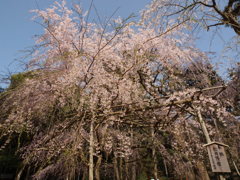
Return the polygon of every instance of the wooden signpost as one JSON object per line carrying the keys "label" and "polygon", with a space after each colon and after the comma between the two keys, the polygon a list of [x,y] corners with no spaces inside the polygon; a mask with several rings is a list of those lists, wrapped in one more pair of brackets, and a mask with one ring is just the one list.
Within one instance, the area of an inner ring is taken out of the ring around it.
{"label": "wooden signpost", "polygon": [[[198,109],[197,113],[198,119],[200,123],[204,134],[207,142],[207,144],[203,146],[207,147],[209,157],[211,165],[212,171],[216,173],[229,173],[231,172],[226,155],[224,148],[224,147],[228,147],[227,145],[220,143],[216,142],[212,142],[209,136],[209,134],[207,130],[206,125],[202,117],[200,109]],[[225,180],[225,178],[221,175],[219,175],[220,180]]]}
{"label": "wooden signpost", "polygon": [[226,145],[221,143],[215,142],[210,143],[205,145],[204,146],[208,148],[207,149],[211,166],[212,170],[212,172],[221,173],[230,173],[231,171],[228,162],[227,157],[225,152],[224,147],[229,147]]}

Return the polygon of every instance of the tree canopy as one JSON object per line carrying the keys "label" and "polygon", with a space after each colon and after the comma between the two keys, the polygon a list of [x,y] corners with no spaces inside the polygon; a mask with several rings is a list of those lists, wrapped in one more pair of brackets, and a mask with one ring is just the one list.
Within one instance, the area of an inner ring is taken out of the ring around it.
{"label": "tree canopy", "polygon": [[225,87],[208,62],[206,55],[194,47],[190,36],[185,33],[185,27],[177,26],[170,29],[166,26],[162,26],[162,31],[153,26],[146,24],[146,17],[135,23],[128,19],[118,19],[110,20],[104,26],[88,22],[88,13],[84,13],[77,4],[72,10],[66,6],[66,2],[62,1],[45,10],[34,10],[37,19],[41,21],[44,32],[37,40],[36,49],[28,66],[28,72],[12,76],[12,84],[7,92],[0,94],[0,143],[2,151],[15,143],[16,151],[21,160],[21,164],[16,175],[17,179],[23,178],[42,179],[118,179],[144,179],[157,178],[161,176],[178,177],[188,177],[193,176],[195,171],[203,179],[212,175],[206,173],[209,168],[209,162],[206,162],[206,151],[202,145],[206,142],[199,122],[199,111],[206,121],[206,125],[212,140],[221,140],[231,146],[229,152],[235,160],[239,158],[239,124],[234,115],[226,110],[226,105],[231,105],[232,101],[226,102],[219,97]]}

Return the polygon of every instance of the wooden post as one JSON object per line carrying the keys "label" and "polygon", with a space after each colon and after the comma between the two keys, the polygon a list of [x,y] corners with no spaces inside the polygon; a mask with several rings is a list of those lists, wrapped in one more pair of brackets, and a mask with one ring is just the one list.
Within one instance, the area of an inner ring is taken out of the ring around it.
{"label": "wooden post", "polygon": [[[206,125],[202,117],[200,109],[198,107],[197,112],[198,119],[201,125],[201,127],[205,136],[207,143],[208,144],[212,143],[211,139],[210,138],[209,134],[207,130]],[[219,175],[219,179],[221,180],[225,180],[225,178],[221,175]]]}
{"label": "wooden post", "polygon": [[200,109],[198,109],[197,113],[199,121],[201,125],[201,127],[205,136],[207,143],[207,144],[211,143],[211,138],[210,140],[209,134],[207,130],[206,125],[202,117]]}

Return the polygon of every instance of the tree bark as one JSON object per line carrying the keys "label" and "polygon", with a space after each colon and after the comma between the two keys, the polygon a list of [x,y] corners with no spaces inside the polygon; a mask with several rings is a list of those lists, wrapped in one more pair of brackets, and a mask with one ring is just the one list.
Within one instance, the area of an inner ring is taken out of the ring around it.
{"label": "tree bark", "polygon": [[153,167],[153,174],[155,179],[157,180],[158,178],[158,172],[157,161],[156,150],[154,146],[154,141],[155,137],[154,126],[152,126],[151,129],[152,142],[153,142],[152,152],[153,164],[154,162]]}
{"label": "tree bark", "polygon": [[170,176],[168,174],[168,168],[165,160],[163,159],[164,166],[165,172],[166,177]]}
{"label": "tree bark", "polygon": [[114,175],[116,180],[120,180],[119,170],[118,166],[118,162],[116,157],[113,158],[114,170]]}
{"label": "tree bark", "polygon": [[121,180],[123,180],[123,176],[124,172],[122,171],[124,171],[123,164],[123,160],[124,159],[120,158],[119,163],[120,177]]}
{"label": "tree bark", "polygon": [[91,121],[90,130],[90,139],[89,154],[89,180],[93,180],[94,178],[94,167],[93,156],[93,152],[94,148],[93,150],[94,142],[94,131],[93,133],[94,126],[94,120]]}
{"label": "tree bark", "polygon": [[197,168],[199,172],[199,177],[198,175],[197,180],[210,180],[208,173],[206,169],[206,168],[202,162],[198,162],[197,164]]}
{"label": "tree bark", "polygon": [[128,162],[127,164],[125,160],[125,180],[129,180],[129,169]]}
{"label": "tree bark", "polygon": [[132,174],[131,178],[132,180],[136,180],[136,162],[133,162],[132,165],[132,169],[131,167],[132,173],[130,174]]}
{"label": "tree bark", "polygon": [[22,165],[21,169],[19,170],[16,177],[15,176],[15,180],[20,180],[21,178],[21,176],[25,168],[25,165]]}
{"label": "tree bark", "polygon": [[100,180],[100,168],[102,159],[102,155],[99,155],[98,158],[95,169],[95,174],[96,180]]}

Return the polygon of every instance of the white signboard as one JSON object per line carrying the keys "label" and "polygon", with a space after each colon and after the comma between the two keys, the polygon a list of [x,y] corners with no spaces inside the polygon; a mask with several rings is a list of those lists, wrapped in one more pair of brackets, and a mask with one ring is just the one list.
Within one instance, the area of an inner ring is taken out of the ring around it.
{"label": "white signboard", "polygon": [[212,143],[207,145],[206,144],[207,148],[209,157],[211,165],[212,171],[215,172],[220,172],[224,173],[231,172],[228,162],[226,154],[224,148],[224,146],[219,143]]}

